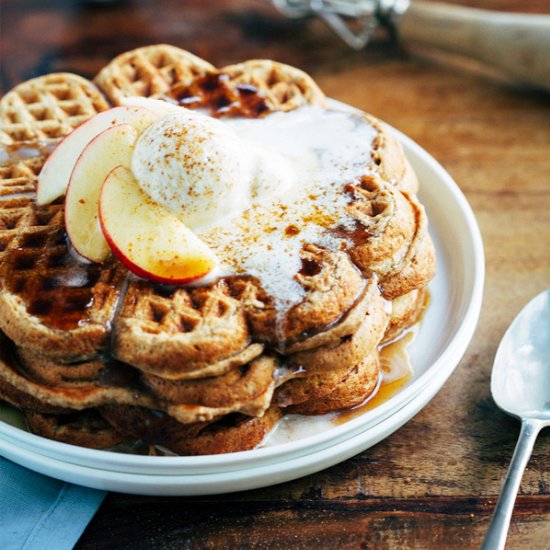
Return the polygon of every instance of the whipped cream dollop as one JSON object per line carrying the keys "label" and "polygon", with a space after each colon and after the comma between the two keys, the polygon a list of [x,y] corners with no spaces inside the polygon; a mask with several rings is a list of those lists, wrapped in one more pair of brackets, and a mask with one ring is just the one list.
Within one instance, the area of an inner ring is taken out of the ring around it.
{"label": "whipped cream dollop", "polygon": [[353,227],[354,222],[345,211],[350,198],[343,190],[343,185],[373,171],[372,147],[377,131],[359,111],[308,106],[288,112],[277,112],[255,119],[230,117],[215,119],[205,114],[165,103],[166,114],[144,131],[136,145],[132,162],[132,170],[141,188],[155,201],[178,214],[215,253],[220,261],[220,274],[249,274],[255,276],[283,310],[300,301],[305,293],[295,278],[301,266],[300,254],[304,244],[310,243],[336,250],[342,249],[342,242],[328,228]]}
{"label": "whipped cream dollop", "polygon": [[132,170],[141,188],[155,201],[177,214],[192,229],[203,229],[222,222],[244,211],[253,201],[283,192],[295,183],[298,166],[290,166],[288,161],[275,150],[259,147],[249,140],[240,137],[231,126],[201,113],[179,107],[147,128],[137,141],[132,159]]}
{"label": "whipped cream dollop", "polygon": [[141,188],[155,201],[178,214],[189,227],[194,228],[225,217],[246,207],[249,201],[247,194],[239,192],[239,186],[249,178],[249,162],[242,150],[242,145],[235,133],[218,121],[185,109],[181,109],[154,123],[146,129],[137,141],[132,159],[132,170]]}

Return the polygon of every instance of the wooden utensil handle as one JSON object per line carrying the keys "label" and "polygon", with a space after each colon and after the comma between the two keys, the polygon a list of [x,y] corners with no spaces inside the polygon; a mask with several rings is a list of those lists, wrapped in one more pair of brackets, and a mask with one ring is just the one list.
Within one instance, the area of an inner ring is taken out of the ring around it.
{"label": "wooden utensil handle", "polygon": [[429,46],[470,57],[494,66],[525,82],[550,89],[550,15],[538,15],[497,12],[419,0],[413,0],[399,21],[398,26],[400,36],[403,41]]}

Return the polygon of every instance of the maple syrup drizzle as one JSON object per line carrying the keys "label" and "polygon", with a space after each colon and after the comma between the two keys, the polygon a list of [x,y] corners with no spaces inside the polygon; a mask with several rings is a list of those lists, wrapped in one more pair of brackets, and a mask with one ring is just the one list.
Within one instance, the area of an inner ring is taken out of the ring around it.
{"label": "maple syrup drizzle", "polygon": [[[4,260],[12,266],[8,273],[10,276],[8,282],[9,289],[23,300],[27,307],[29,314],[39,318],[46,326],[63,330],[76,329],[82,323],[87,321],[94,304],[94,288],[101,275],[101,266],[77,264],[68,250],[59,253],[42,249],[37,245],[36,250],[30,242],[29,248],[9,250]],[[30,237],[39,237],[31,234]]]}
{"label": "maple syrup drizzle", "polygon": [[[412,376],[412,369],[409,364],[405,367],[402,362],[406,356],[408,361],[407,347],[414,338],[415,333],[411,330],[406,332],[399,338],[395,341],[385,346],[380,350],[381,380],[378,386],[365,402],[353,408],[337,413],[332,423],[336,425],[344,424],[351,420],[360,416],[369,411],[373,410],[386,402],[390,399],[406,386]],[[395,370],[403,372],[399,377],[384,380],[384,371],[391,372]]]}
{"label": "maple syrup drizzle", "polygon": [[177,104],[192,109],[207,108],[213,117],[236,116],[251,118],[256,118],[267,115],[271,110],[266,100],[255,86],[246,84],[233,86],[227,73],[212,72],[194,80],[190,85],[177,84],[169,91],[168,98],[175,100]]}
{"label": "maple syrup drizzle", "polygon": [[373,410],[388,401],[402,389],[406,386],[412,375],[412,373],[408,373],[408,374],[392,382],[381,382],[380,386],[377,392],[363,404],[351,409],[339,413],[333,421],[334,425],[339,425],[344,424],[351,420],[360,416],[369,411]]}
{"label": "maple syrup drizzle", "polygon": [[[407,385],[411,379],[414,372],[410,360],[407,348],[415,338],[427,309],[431,301],[431,293],[425,289],[421,310],[414,324],[407,329],[394,340],[381,347],[379,351],[381,380],[378,386],[365,402],[353,408],[338,412],[333,420],[333,424],[341,425],[369,411],[373,410],[388,401]],[[395,373],[400,373],[396,376]]]}

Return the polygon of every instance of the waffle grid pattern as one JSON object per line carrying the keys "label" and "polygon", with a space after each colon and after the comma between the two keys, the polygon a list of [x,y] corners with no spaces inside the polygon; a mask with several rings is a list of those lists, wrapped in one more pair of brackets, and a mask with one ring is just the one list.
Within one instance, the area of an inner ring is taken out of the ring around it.
{"label": "waffle grid pattern", "polygon": [[211,64],[187,52],[168,45],[161,45],[154,47],[144,47],[122,54],[116,58],[96,75],[95,82],[114,105],[119,104],[122,97],[132,96],[147,97],[154,97],[166,94],[175,83],[189,83],[196,77],[215,70]]}
{"label": "waffle grid pattern", "polygon": [[95,114],[108,108],[106,101],[93,84],[78,76],[66,73],[57,73],[36,78],[17,86],[2,98],[0,105],[0,143],[10,145],[30,142],[58,140],[66,135],[83,122]]}
{"label": "waffle grid pattern", "polygon": [[[9,228],[0,232],[0,239],[5,245],[2,272],[5,287],[16,296],[24,297],[28,313],[40,318],[48,325],[65,330],[77,328],[79,323],[93,319],[103,307],[106,301],[99,288],[102,282],[107,292],[110,281],[110,269],[95,265],[75,268],[68,249],[64,227],[63,204],[57,204],[36,208],[30,199],[25,206],[14,209],[0,209],[0,225]],[[104,318],[100,312],[99,317]]]}
{"label": "waffle grid pattern", "polygon": [[36,190],[38,175],[43,165],[45,159],[41,157],[37,157],[3,165],[0,166],[0,198],[27,193],[34,193]]}
{"label": "waffle grid pattern", "polygon": [[289,111],[304,105],[325,105],[325,97],[323,93],[309,75],[298,69],[290,66],[267,60],[252,60],[225,67],[219,70],[223,74],[228,75],[232,87],[251,86],[260,91],[267,100],[270,108],[282,111]]}

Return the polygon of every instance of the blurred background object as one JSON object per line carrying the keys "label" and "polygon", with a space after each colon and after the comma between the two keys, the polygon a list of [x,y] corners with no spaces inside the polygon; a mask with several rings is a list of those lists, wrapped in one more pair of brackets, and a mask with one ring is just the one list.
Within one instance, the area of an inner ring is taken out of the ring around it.
{"label": "blurred background object", "polygon": [[[2,0],[0,78],[2,91],[29,77],[57,70],[73,70],[77,67],[87,76],[92,76],[117,53],[145,44],[167,42],[187,49],[220,65],[259,55],[297,64],[314,73],[316,67],[356,63],[374,63],[403,57],[405,51],[439,63],[463,66],[501,79],[512,77],[519,83],[530,83],[549,88],[550,56],[544,54],[550,50],[550,14],[550,3],[545,0],[451,0],[452,5],[420,0],[217,0],[215,5],[198,0],[165,0],[161,3],[150,0],[53,0],[49,3],[30,0]],[[397,29],[401,44],[394,40],[388,29]],[[338,35],[360,51],[348,50]],[[532,14],[518,14],[529,10]]]}
{"label": "blurred background object", "polygon": [[302,18],[312,15],[320,16],[346,44],[355,49],[362,49],[367,45],[378,27],[385,26],[405,43],[417,44],[465,56],[487,64],[524,82],[550,90],[550,16],[500,12],[420,0],[273,0],[274,5],[284,14],[292,18]]}

